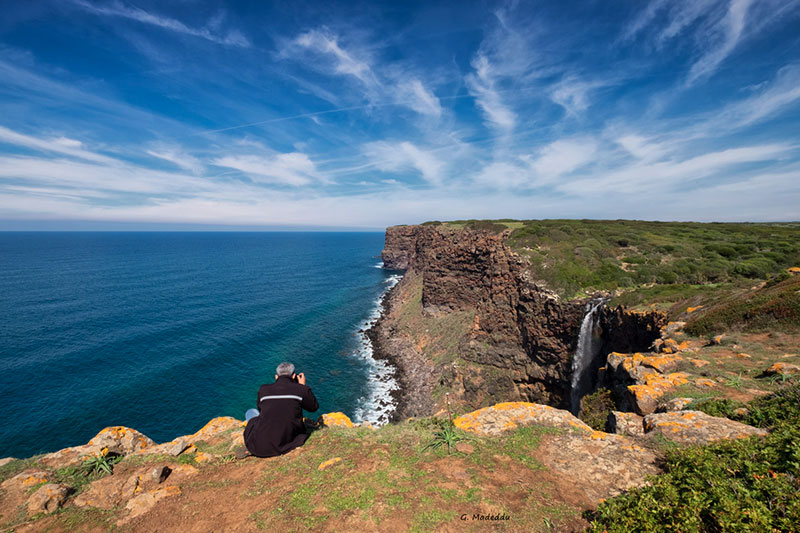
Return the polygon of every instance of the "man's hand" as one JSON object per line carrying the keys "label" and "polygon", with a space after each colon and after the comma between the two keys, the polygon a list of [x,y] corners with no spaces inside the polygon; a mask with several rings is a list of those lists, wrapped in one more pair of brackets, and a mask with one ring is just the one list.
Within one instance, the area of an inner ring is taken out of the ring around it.
{"label": "man's hand", "polygon": [[296,373],[297,382],[300,384],[305,385],[306,383],[306,378],[304,374],[305,373],[298,373],[297,375]]}

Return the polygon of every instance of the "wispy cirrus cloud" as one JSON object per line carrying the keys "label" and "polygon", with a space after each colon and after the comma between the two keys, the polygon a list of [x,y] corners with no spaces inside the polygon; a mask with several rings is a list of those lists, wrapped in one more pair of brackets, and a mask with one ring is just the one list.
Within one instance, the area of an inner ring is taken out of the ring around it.
{"label": "wispy cirrus cloud", "polygon": [[413,168],[425,181],[435,185],[441,184],[443,180],[444,163],[433,152],[422,150],[410,141],[396,142],[380,141],[366,144],[363,149],[366,155],[373,165],[378,169],[385,172],[394,172]]}
{"label": "wispy cirrus cloud", "polygon": [[511,130],[516,125],[516,115],[503,100],[501,95],[496,89],[496,82],[490,61],[485,55],[480,53],[471,61],[474,72],[467,75],[465,79],[468,89],[490,125],[501,130]]}
{"label": "wispy cirrus cloud", "polygon": [[127,5],[121,2],[117,1],[102,5],[96,4],[83,0],[72,0],[73,4],[86,11],[97,15],[119,17],[158,27],[169,31],[200,38],[219,44],[238,47],[249,47],[251,42],[238,30],[231,30],[223,34],[219,33],[217,28],[221,21],[219,17],[211,21],[210,27],[202,28],[193,28],[176,19],[155,14],[135,6]]}
{"label": "wispy cirrus cloud", "polygon": [[422,115],[438,117],[442,114],[441,104],[437,96],[424,84],[422,80],[407,69],[396,69],[389,65],[378,64],[364,46],[349,46],[342,44],[340,36],[327,28],[318,28],[302,33],[284,45],[278,57],[302,61],[305,65],[325,74],[350,78],[357,81],[366,99],[373,104],[391,104],[403,106],[413,110]]}
{"label": "wispy cirrus cloud", "polygon": [[20,133],[2,126],[0,126],[0,142],[6,143],[35,150],[56,153],[74,157],[85,160],[103,163],[108,163],[113,161],[113,159],[98,153],[85,149],[82,142],[62,136],[50,138],[40,138]]}
{"label": "wispy cirrus cloud", "polygon": [[714,42],[697,61],[690,68],[686,81],[686,85],[692,85],[699,79],[711,75],[717,68],[731,53],[737,45],[744,32],[748,11],[752,0],[731,0],[726,13],[724,17],[711,26],[710,32]]}

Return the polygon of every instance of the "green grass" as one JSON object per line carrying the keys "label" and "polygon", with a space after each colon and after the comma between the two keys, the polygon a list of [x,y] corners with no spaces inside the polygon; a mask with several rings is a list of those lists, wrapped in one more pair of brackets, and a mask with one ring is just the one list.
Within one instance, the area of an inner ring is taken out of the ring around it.
{"label": "green grass", "polygon": [[[800,386],[785,387],[773,395],[755,399],[746,405],[750,413],[742,417],[745,422],[774,429],[768,436],[725,441],[707,446],[667,449],[665,474],[652,478],[651,485],[631,490],[628,494],[603,502],[594,513],[586,513],[595,531],[794,531],[800,522],[800,478]],[[715,415],[728,414],[741,404],[727,400],[706,400],[693,406]]]}

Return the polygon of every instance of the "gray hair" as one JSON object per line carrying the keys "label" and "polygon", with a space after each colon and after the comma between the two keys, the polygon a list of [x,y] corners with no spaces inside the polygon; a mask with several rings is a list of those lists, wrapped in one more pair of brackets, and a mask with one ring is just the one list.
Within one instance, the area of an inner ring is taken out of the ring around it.
{"label": "gray hair", "polygon": [[295,371],[295,366],[291,363],[287,362],[283,362],[277,366],[276,371],[277,376],[291,376]]}

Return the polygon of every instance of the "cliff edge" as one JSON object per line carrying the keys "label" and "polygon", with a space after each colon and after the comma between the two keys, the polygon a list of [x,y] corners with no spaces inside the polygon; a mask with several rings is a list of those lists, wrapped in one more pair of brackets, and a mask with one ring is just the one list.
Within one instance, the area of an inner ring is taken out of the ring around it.
{"label": "cliff edge", "polygon": [[[370,333],[378,355],[392,359],[398,368],[402,388],[397,417],[428,415],[443,407],[442,401],[445,391],[466,408],[477,408],[499,401],[529,401],[570,409],[571,368],[582,320],[586,311],[587,299],[566,301],[544,286],[531,280],[528,260],[508,247],[509,230],[479,230],[438,225],[388,227],[382,256],[385,268],[407,270],[404,276],[385,298],[383,315]],[[601,320],[603,331],[603,352],[645,350],[658,336],[665,317],[658,313],[632,313],[620,308],[603,310]]]}

